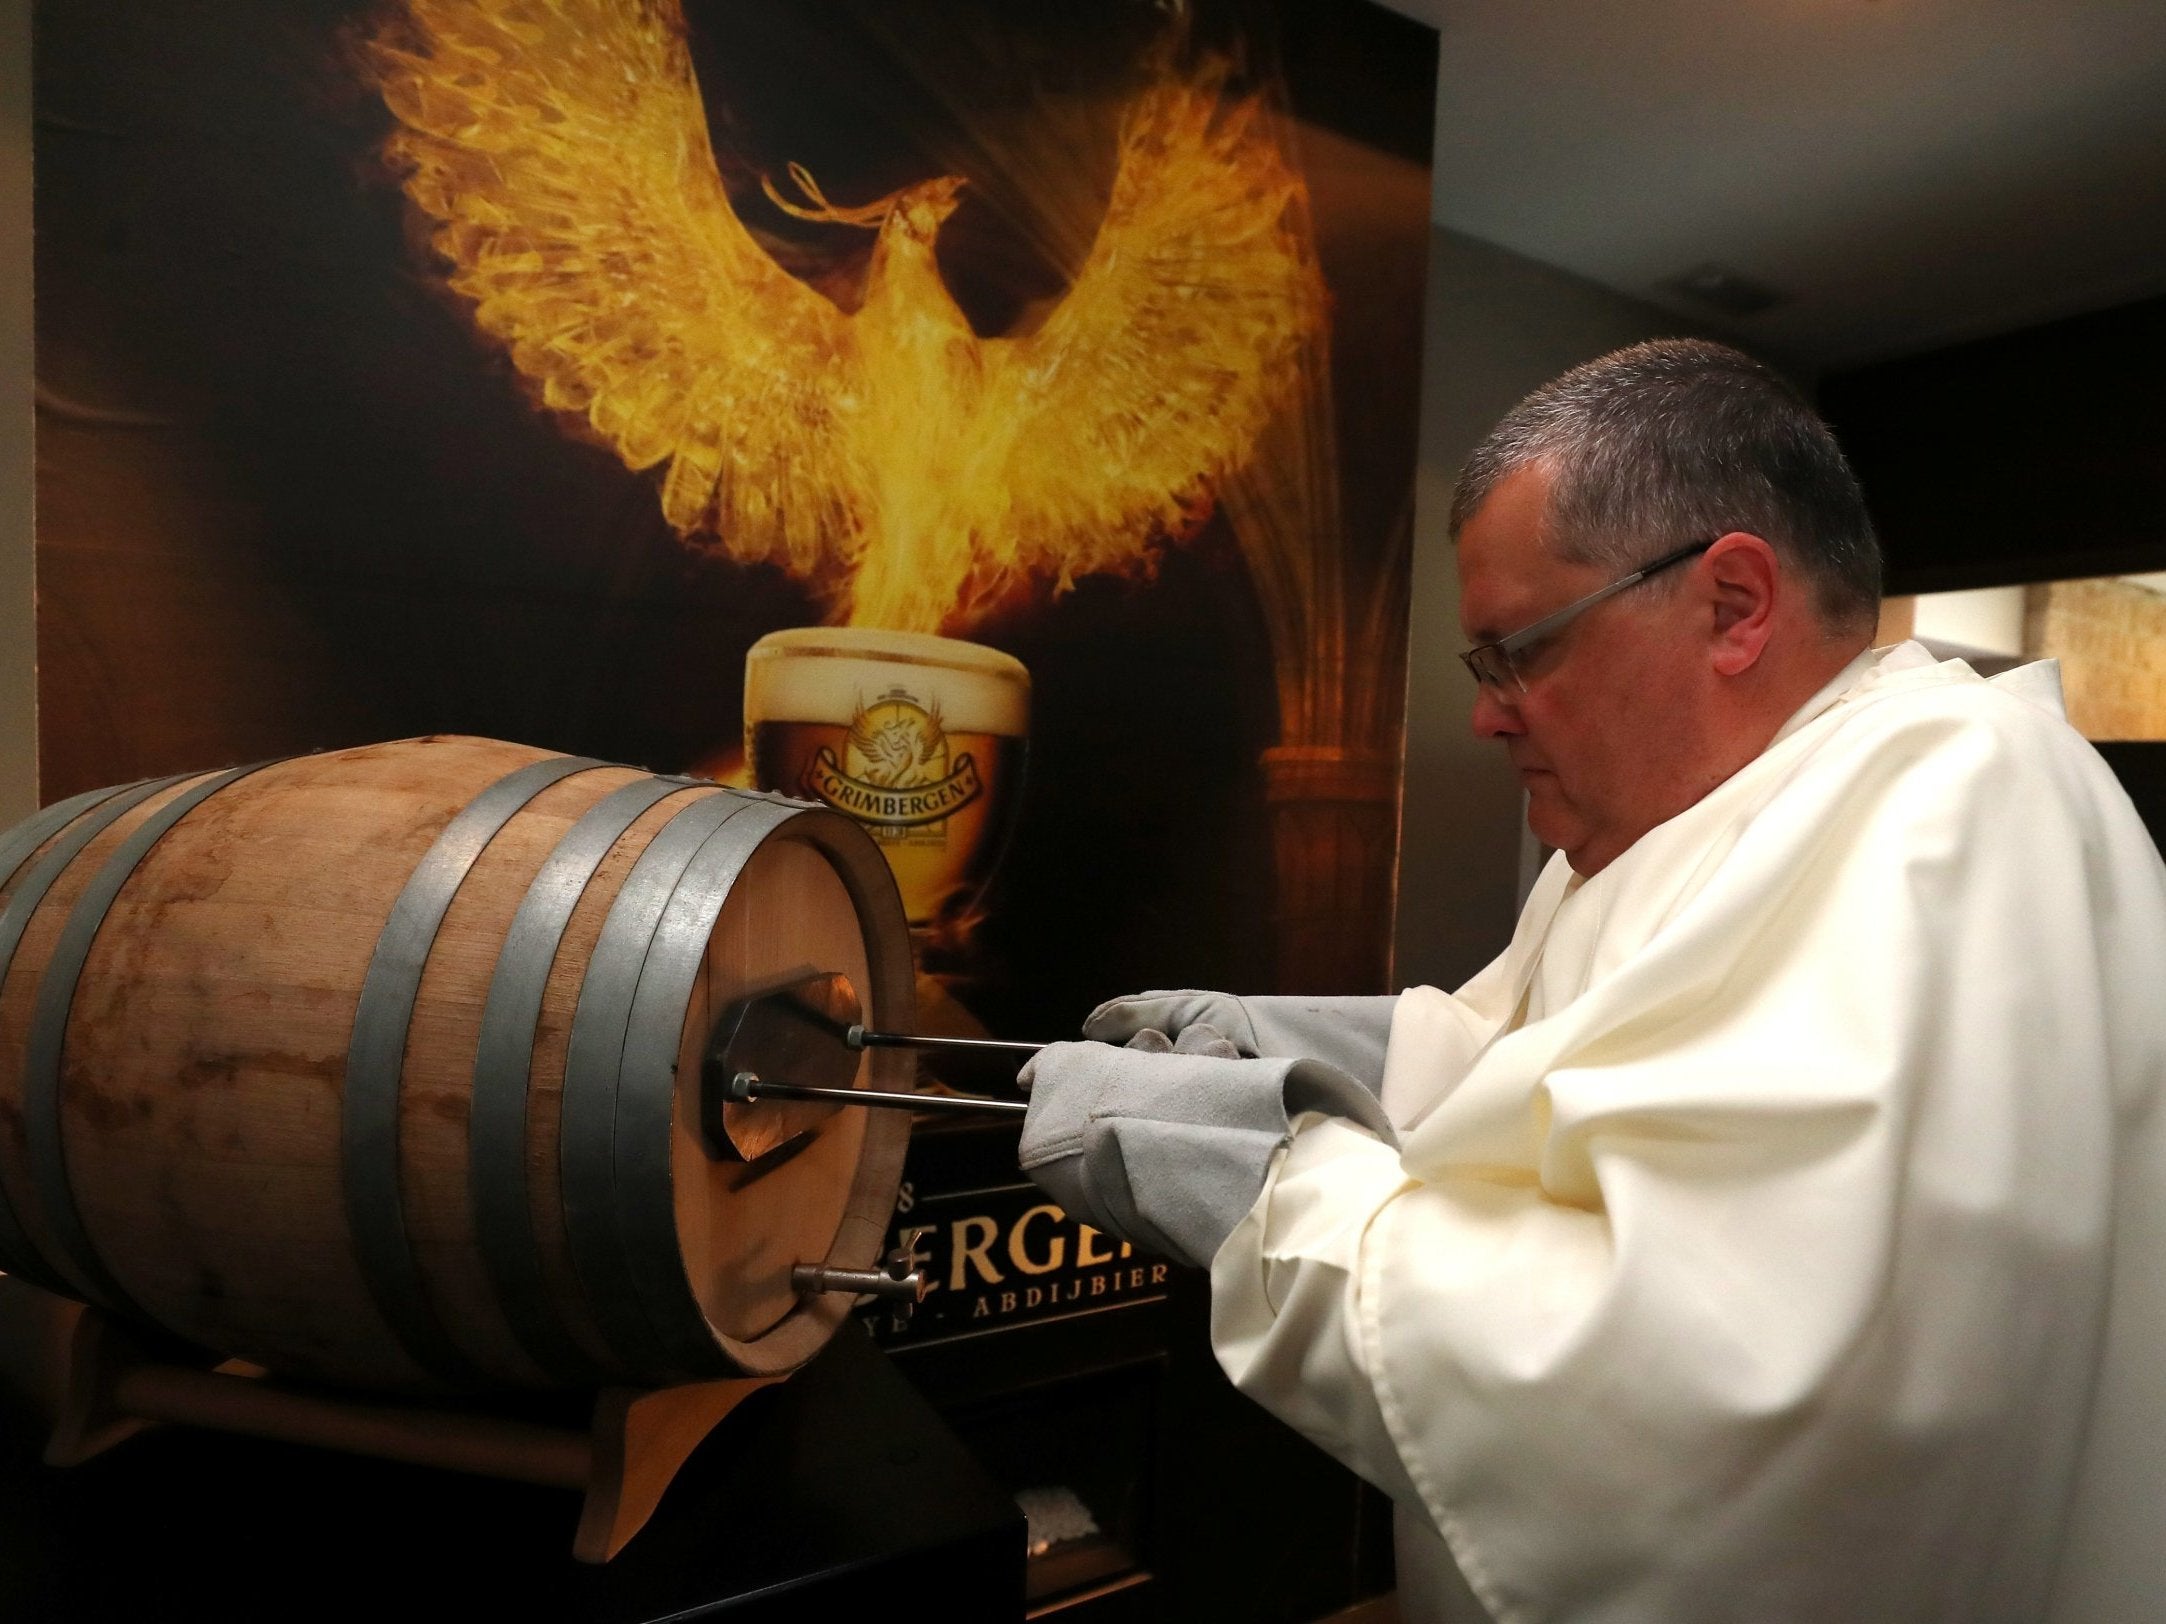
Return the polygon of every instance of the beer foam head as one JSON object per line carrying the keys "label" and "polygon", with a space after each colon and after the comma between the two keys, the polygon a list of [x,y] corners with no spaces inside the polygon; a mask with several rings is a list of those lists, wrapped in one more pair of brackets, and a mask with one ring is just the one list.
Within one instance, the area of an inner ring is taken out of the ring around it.
{"label": "beer foam head", "polygon": [[813,627],[782,630],[760,638],[747,654],[745,716],[748,727],[768,722],[813,722],[847,726],[859,709],[899,689],[921,705],[937,706],[945,729],[1023,738],[1029,730],[1030,679],[1026,667],[1010,655],[982,645],[918,633],[854,627]]}

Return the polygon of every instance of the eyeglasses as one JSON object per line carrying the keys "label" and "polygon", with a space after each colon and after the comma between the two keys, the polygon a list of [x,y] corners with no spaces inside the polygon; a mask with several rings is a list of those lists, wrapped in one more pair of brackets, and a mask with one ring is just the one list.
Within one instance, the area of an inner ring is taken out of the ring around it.
{"label": "eyeglasses", "polygon": [[1709,538],[1671,552],[1528,626],[1496,640],[1465,651],[1459,656],[1479,684],[1494,690],[1512,687],[1523,693],[1527,684],[1514,662],[1514,656],[1557,632],[1570,621],[1607,599],[1676,564],[1706,552],[1718,538]]}

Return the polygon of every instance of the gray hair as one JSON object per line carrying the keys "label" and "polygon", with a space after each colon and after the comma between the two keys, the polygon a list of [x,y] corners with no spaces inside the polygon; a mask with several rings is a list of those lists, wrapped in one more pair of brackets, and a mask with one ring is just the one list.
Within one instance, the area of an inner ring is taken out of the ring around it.
{"label": "gray hair", "polygon": [[1881,551],[1858,483],[1827,425],[1791,385],[1740,351],[1702,340],[1668,339],[1634,345],[1578,367],[1529,394],[1479,444],[1461,472],[1449,517],[1452,540],[1505,477],[1530,464],[1543,463],[1552,475],[1545,529],[1560,556],[1623,574],[1678,546],[1738,530],[1761,536],[1812,585],[1821,622],[1833,632],[1872,623],[1881,594]]}

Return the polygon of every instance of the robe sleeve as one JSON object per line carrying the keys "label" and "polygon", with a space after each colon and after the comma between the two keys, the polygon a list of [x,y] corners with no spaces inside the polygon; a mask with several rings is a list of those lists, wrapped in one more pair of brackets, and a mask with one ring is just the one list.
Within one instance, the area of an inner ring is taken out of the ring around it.
{"label": "robe sleeve", "polygon": [[[1299,1133],[1257,1202],[1213,1259],[1214,1342],[1235,1383],[1429,1520],[1499,1620],[1616,1621],[2035,1618],[2041,1613],[2103,1320],[2115,1024],[2154,968],[2113,953],[2117,918],[2166,913],[2157,860],[2096,757],[2059,722],[1970,694],[1855,719],[1731,822],[1713,796],[1708,841],[1723,855],[1573,1004],[1494,1041],[1396,1152],[1328,1126]],[[1448,1029],[1436,1063],[1466,1063]]]}
{"label": "robe sleeve", "polygon": [[1345,1122],[1309,1115],[1297,1120],[1293,1140],[1281,1153],[1268,1182],[1269,1197],[1258,1201],[1212,1259],[1212,1342],[1222,1363],[1245,1390],[1275,1395],[1268,1407],[1291,1425],[1402,1504],[1420,1503],[1376,1402],[1373,1349],[1363,1343],[1359,1272],[1364,1229],[1374,1216],[1376,1190],[1388,1191],[1385,1204],[1406,1186],[1396,1150]]}

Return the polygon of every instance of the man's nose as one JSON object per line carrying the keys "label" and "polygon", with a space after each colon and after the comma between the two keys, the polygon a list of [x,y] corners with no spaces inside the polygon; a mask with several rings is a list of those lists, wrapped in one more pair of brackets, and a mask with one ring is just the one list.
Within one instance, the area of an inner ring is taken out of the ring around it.
{"label": "man's nose", "polygon": [[1509,694],[1488,683],[1479,683],[1477,687],[1471,718],[1473,731],[1478,739],[1489,740],[1524,734],[1524,725]]}

